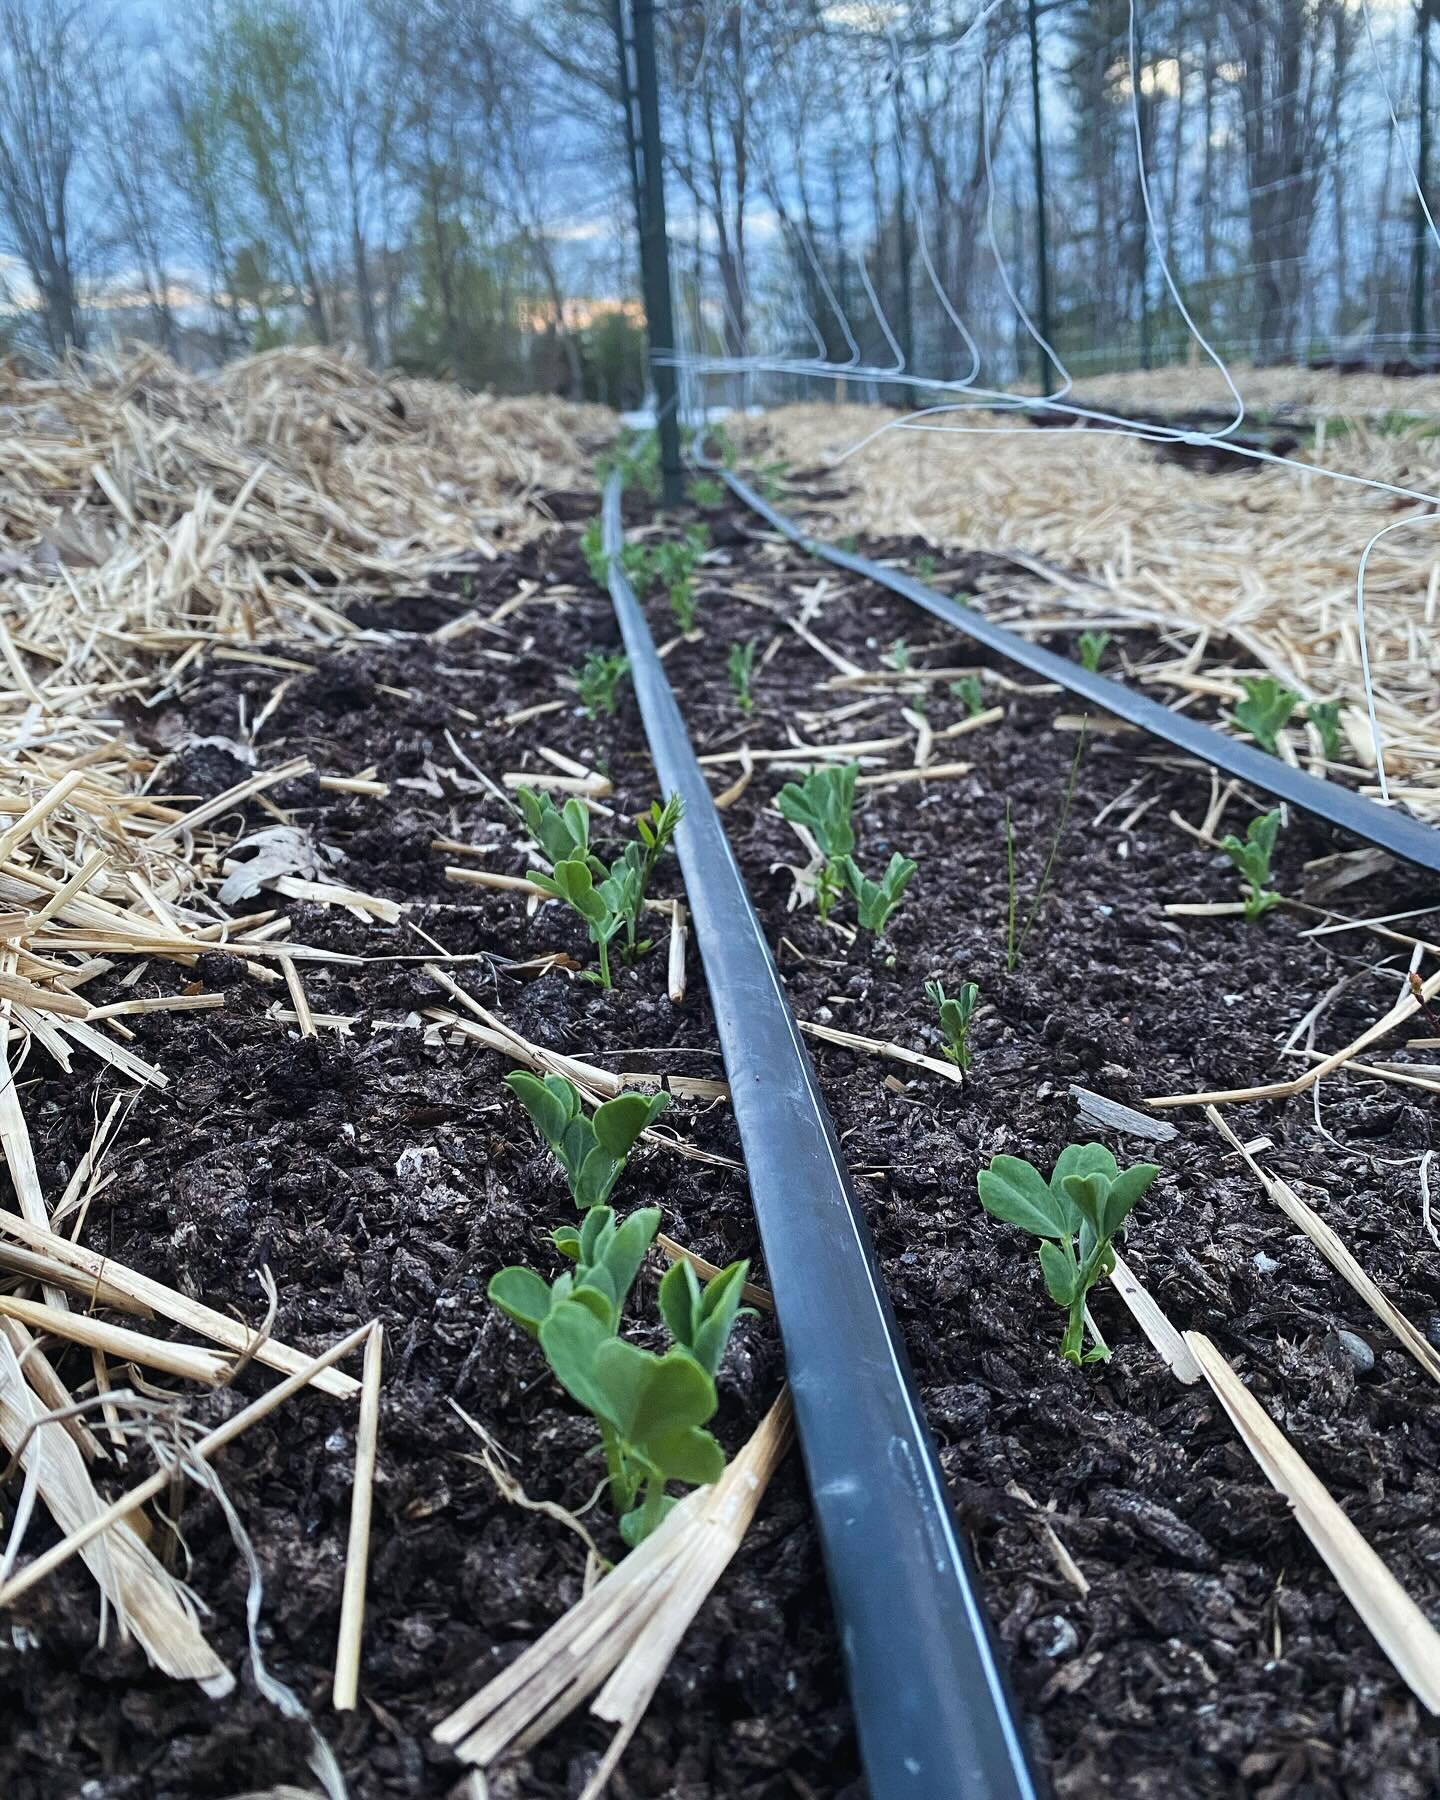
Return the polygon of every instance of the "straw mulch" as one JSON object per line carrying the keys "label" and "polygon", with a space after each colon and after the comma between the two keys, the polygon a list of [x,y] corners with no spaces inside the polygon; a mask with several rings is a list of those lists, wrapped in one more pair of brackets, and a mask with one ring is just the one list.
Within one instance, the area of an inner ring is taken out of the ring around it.
{"label": "straw mulch", "polygon": [[[14,1077],[30,1058],[78,1075],[103,1060],[132,1081],[164,1085],[164,1075],[134,1050],[137,1012],[224,1004],[197,983],[176,996],[89,1004],[87,990],[100,975],[165,960],[192,969],[200,950],[237,956],[276,999],[304,1010],[303,971],[314,952],[288,939],[289,917],[254,902],[240,919],[220,901],[240,803],[310,770],[304,758],[277,764],[252,745],[255,774],[213,802],[166,794],[166,767],[130,739],[118,721],[125,711],[179,694],[207,654],[253,656],[256,640],[318,647],[354,633],[340,607],[358,595],[412,592],[436,566],[477,563],[547,527],[540,495],[590,482],[585,443],[611,434],[609,414],[545,402],[479,400],[437,383],[377,379],[354,360],[315,351],[276,351],[202,379],[148,351],[31,380],[0,364],[0,1017],[0,1142],[10,1178],[0,1250],[0,1465],[16,1454],[28,1475],[20,1520],[37,1494],[68,1530],[99,1512],[85,1465],[99,1450],[84,1420],[68,1419],[65,1454],[35,1455],[34,1420],[69,1407],[71,1397],[18,1313],[45,1296],[30,1324],[66,1336],[65,1314],[95,1296],[95,1281],[72,1267],[113,1108],[64,1194],[44,1190]],[[220,1693],[231,1679],[203,1640],[189,1597],[140,1542],[112,1532],[87,1558],[113,1609],[163,1669]],[[388,904],[304,881],[305,894],[383,917]],[[14,1557],[23,1522],[0,1553]],[[199,1328],[234,1333],[224,1318]]]}
{"label": "straw mulch", "polygon": [[[1440,414],[1440,375],[1400,377],[1365,370],[1342,374],[1335,370],[1235,363],[1228,365],[1249,413],[1267,413],[1287,409],[1292,415],[1344,417],[1382,416],[1388,414]],[[1234,401],[1219,372],[1197,349],[1188,366],[1100,373],[1076,372],[1074,392],[1067,398],[1082,405],[1096,405],[1131,416],[1144,410],[1167,415],[1198,407],[1231,409]]]}
{"label": "straw mulch", "polygon": [[[1146,622],[1182,632],[1173,663],[1148,668],[1145,676],[1189,704],[1198,694],[1238,700],[1238,677],[1269,671],[1306,698],[1343,698],[1347,754],[1363,788],[1377,781],[1364,700],[1356,596],[1359,559],[1373,533],[1404,518],[1416,523],[1383,539],[1371,556],[1365,586],[1368,642],[1386,769],[1393,793],[1427,818],[1440,819],[1440,539],[1430,507],[1291,469],[1253,465],[1235,473],[1200,473],[1126,437],[1089,431],[1040,432],[987,414],[957,415],[953,423],[998,429],[987,435],[890,430],[844,462],[837,461],[888,417],[877,408],[807,405],[781,409],[750,430],[747,442],[802,469],[833,465],[846,496],[825,506],[830,531],[919,535],[949,547],[1017,553],[1035,566],[991,583],[997,597],[1071,621]],[[1440,493],[1440,438],[1360,429],[1332,437],[1309,455],[1323,466]],[[1292,748],[1313,759],[1316,746],[1294,731]]]}

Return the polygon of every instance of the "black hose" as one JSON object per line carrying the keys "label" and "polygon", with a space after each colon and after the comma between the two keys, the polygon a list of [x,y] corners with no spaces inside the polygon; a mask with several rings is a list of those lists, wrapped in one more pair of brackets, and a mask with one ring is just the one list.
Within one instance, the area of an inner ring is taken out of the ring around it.
{"label": "black hose", "polygon": [[1120,683],[1033,643],[899,571],[811,537],[731,471],[706,464],[720,474],[737,497],[786,538],[809,553],[885,587],[926,610],[988,648],[1176,748],[1429,872],[1440,872],[1440,830],[1334,782],[1321,780],[1251,745],[1177,713]]}
{"label": "black hose", "polygon": [[697,941],[701,952],[786,1358],[799,1439],[817,1519],[872,1800],[1034,1800],[1037,1795],[968,1552],[961,1542],[870,1237],[798,1028],[640,606],[621,565],[620,481],[613,475],[605,491],[604,530],[611,594],[660,788],[681,794],[686,811],[675,840]]}

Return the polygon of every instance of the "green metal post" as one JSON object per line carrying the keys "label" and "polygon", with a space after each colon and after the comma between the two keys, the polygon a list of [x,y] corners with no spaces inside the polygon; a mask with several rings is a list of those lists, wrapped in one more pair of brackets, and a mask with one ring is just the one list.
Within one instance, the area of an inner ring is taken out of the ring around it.
{"label": "green metal post", "polygon": [[678,505],[683,498],[676,370],[668,358],[676,349],[666,215],[654,20],[656,0],[632,0],[631,27],[639,117],[640,186],[640,243],[643,286],[652,380],[655,390],[664,506]]}

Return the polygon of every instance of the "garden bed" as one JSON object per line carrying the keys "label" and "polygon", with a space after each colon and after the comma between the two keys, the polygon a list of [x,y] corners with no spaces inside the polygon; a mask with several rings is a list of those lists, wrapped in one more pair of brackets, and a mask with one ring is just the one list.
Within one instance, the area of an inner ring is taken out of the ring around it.
{"label": "garden bed", "polygon": [[[174,753],[169,792],[219,793],[246,772],[227,747],[288,682],[255,743],[262,767],[304,751],[325,775],[376,774],[386,796],[334,793],[305,778],[270,798],[340,856],[327,878],[409,908],[393,928],[283,899],[299,941],[371,960],[302,966],[320,1035],[268,1015],[280,994],[216,955],[192,972],[152,960],[133,989],[97,980],[87,999],[219,987],[224,1011],[137,1018],[138,1049],[174,1078],[169,1092],[142,1091],[106,1161],[85,1241],[251,1322],[263,1316],[262,1265],[280,1290],[276,1335],[309,1349],[378,1314],[389,1339],[361,1709],[328,1713],[353,1455],[353,1418],[321,1396],[304,1394],[226,1451],[219,1468],[266,1578],[260,1638],[268,1666],[311,1706],[357,1797],[449,1795],[463,1771],[428,1741],[431,1727],[580,1595],[586,1549],[561,1522],[503,1501],[452,1401],[495,1436],[531,1497],[582,1507],[597,1484],[592,1427],[556,1389],[533,1346],[484,1300],[485,1281],[504,1262],[545,1262],[545,1234],[570,1204],[503,1079],[508,1064],[423,1018],[453,1003],[423,970],[441,947],[450,976],[526,1037],[615,1071],[719,1074],[697,958],[684,1006],[672,1006],[658,949],[606,995],[568,969],[510,970],[553,951],[588,965],[583,931],[559,907],[445,880],[447,863],[523,875],[529,858],[489,781],[544,768],[541,745],[610,775],[619,819],[656,797],[633,700],[591,722],[555,678],[617,631],[569,533],[556,533],[413,599],[367,606],[360,622],[401,636],[303,656],[312,671],[209,662],[170,705],[130,721],[143,742]],[[861,790],[858,859],[871,869],[898,848],[921,865],[884,946],[845,937],[789,904],[803,848],[769,803],[785,777],[762,762],[725,819],[799,1018],[939,1053],[925,979],[980,984],[974,1072],[963,1085],[820,1043],[812,1046],[1041,1761],[1062,1794],[1423,1796],[1440,1784],[1437,1738],[1203,1388],[1178,1387],[1107,1290],[1094,1303],[1115,1359],[1080,1371],[1058,1360],[1061,1315],[1045,1298],[1032,1245],[979,1210],[975,1172],[1002,1150],[1047,1166],[1075,1130],[1071,1083],[1135,1105],[1151,1094],[1261,1082],[1298,1071],[1277,1044],[1337,981],[1318,1042],[1344,1044],[1393,1001],[1409,954],[1360,933],[1305,939],[1311,917],[1168,918],[1165,902],[1233,899],[1230,866],[1168,821],[1205,815],[1211,784],[1136,738],[1088,741],[1053,887],[1015,969],[1005,969],[1005,806],[1014,816],[1022,907],[1040,879],[1077,738],[1052,728],[1063,697],[1004,686],[989,673],[984,691],[1006,714],[936,752],[968,774]],[[1440,1595],[1434,1390],[1259,1192],[1200,1115],[1181,1113],[1124,1250],[1176,1325],[1209,1332],[1422,1607]],[[614,1786],[639,1800],[858,1796],[861,1788],[834,1634],[797,1457],[778,1473],[741,1552],[685,1640]],[[95,1592],[74,1566],[23,1601],[0,1648],[0,1774],[20,1800],[84,1791],[104,1800],[207,1800],[304,1777],[305,1738],[243,1682],[221,1703],[152,1673],[135,1649],[94,1649]],[[803,715],[863,699],[781,614],[868,671],[906,637],[911,664],[981,667],[973,652],[900,601],[762,540],[727,513],[700,585],[700,636],[666,657],[700,754],[783,745]],[[1229,1111],[1417,1324],[1440,1340],[1440,1265],[1422,1223],[1415,1160],[1429,1145],[1429,1095],[1341,1073],[1310,1098]],[[741,1173],[647,1145],[623,1175],[619,1203],[662,1205],[667,1233],[715,1262],[758,1253]],[[118,1078],[60,1080],[35,1058],[22,1096],[46,1193],[61,1190]],[[192,1495],[182,1525],[212,1643],[236,1669],[244,1661],[244,1567],[213,1501]],[[733,1452],[777,1394],[783,1367],[773,1323],[743,1320],[722,1373],[718,1435]],[[576,1793],[604,1738],[576,1721],[490,1783],[496,1796]],[[687,1145],[721,1160],[738,1154],[727,1106],[680,1100],[665,1118]],[[1345,847],[1292,816],[1275,859],[1282,892],[1303,891],[1306,862]],[[895,698],[813,735],[816,741],[906,735]],[[1399,910],[1428,898],[1396,874],[1344,894],[1358,916]],[[743,721],[725,679],[730,644],[757,639],[756,712]],[[494,627],[436,642],[438,627],[524,596]],[[940,683],[927,719],[939,731],[966,710]],[[618,1548],[603,1502],[585,1518],[608,1551]],[[649,605],[658,639],[674,636],[664,598]],[[564,706],[507,726],[504,715],[555,699]],[[953,592],[979,570],[941,563]]]}

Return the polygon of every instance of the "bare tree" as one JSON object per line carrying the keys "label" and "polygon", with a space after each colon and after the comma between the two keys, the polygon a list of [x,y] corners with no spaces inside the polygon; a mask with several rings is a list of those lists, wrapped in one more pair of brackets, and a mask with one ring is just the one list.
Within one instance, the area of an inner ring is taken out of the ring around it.
{"label": "bare tree", "polygon": [[0,0],[0,221],[7,243],[22,263],[38,296],[48,346],[57,355],[84,342],[77,286],[81,253],[74,208],[77,168],[90,131],[90,75],[97,34],[85,0]]}

